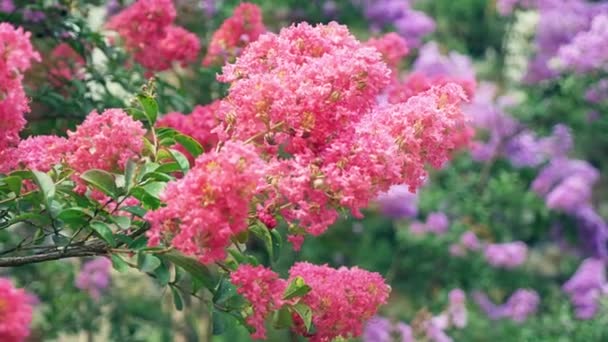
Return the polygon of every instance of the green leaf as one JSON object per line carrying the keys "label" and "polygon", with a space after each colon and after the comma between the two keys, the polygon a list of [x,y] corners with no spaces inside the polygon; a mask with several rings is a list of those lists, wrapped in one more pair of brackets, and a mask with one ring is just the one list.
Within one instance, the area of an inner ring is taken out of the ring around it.
{"label": "green leaf", "polygon": [[137,98],[141,105],[143,109],[145,115],[150,125],[150,126],[154,126],[156,122],[158,114],[158,105],[154,98],[146,95],[141,94],[137,96]]}
{"label": "green leaf", "polygon": [[148,193],[157,198],[158,198],[166,186],[166,183],[162,182],[151,182],[142,186]]}
{"label": "green leaf", "polygon": [[118,198],[118,190],[115,183],[115,177],[110,173],[103,170],[93,169],[85,172],[80,176],[83,180],[93,187],[101,191],[105,194],[113,198]]}
{"label": "green leaf", "polygon": [[129,248],[131,249],[138,250],[146,247],[147,246],[148,238],[144,235],[137,237],[133,242],[129,244]]}
{"label": "green leaf", "polygon": [[302,319],[307,330],[307,332],[310,331],[312,324],[312,312],[311,308],[307,305],[302,303],[298,303],[294,305],[293,304],[292,308],[300,317]]}
{"label": "green leaf", "polygon": [[173,294],[173,299],[176,310],[181,311],[183,308],[183,302],[181,294],[177,288],[173,286],[171,286],[172,296]]}
{"label": "green leaf", "polygon": [[7,176],[9,177],[2,178],[1,181],[6,184],[9,190],[9,191],[13,192],[16,196],[20,195],[21,192],[22,178],[21,178],[17,176]]}
{"label": "green leaf", "polygon": [[161,264],[161,260],[157,257],[153,255],[146,253],[144,253],[140,252],[139,254],[138,252],[138,257],[137,264],[138,262],[138,267],[142,272],[151,273],[155,271]]}
{"label": "green leaf", "polygon": [[178,131],[173,128],[169,127],[158,127],[160,128],[156,128],[156,133],[157,139],[161,140],[167,138],[172,138],[180,134]]}
{"label": "green leaf", "polygon": [[213,297],[213,302],[222,306],[226,306],[225,304],[229,301],[234,297],[237,296],[237,289],[228,279],[224,277],[220,281]]}
{"label": "green leaf", "polygon": [[144,176],[142,180],[146,180],[150,179],[163,182],[168,182],[174,180],[175,178],[165,173],[157,172],[150,172]]}
{"label": "green leaf", "polygon": [[169,153],[171,156],[179,166],[181,171],[185,173],[189,170],[190,167],[189,162],[186,156],[182,153],[176,150],[170,149],[169,148]]}
{"label": "green leaf", "polygon": [[136,120],[143,121],[147,121],[147,118],[145,112],[137,108],[128,108],[124,110]]}
{"label": "green leaf", "polygon": [[181,134],[174,137],[175,141],[181,145],[195,158],[202,154],[204,150],[201,144],[197,141],[191,137],[186,135]]}
{"label": "green leaf", "polygon": [[125,211],[130,213],[138,217],[143,218],[147,212],[147,210],[141,207],[135,206],[127,206],[120,209],[123,211]]}
{"label": "green leaf", "polygon": [[104,241],[108,242],[109,245],[113,247],[115,246],[115,241],[112,230],[111,229],[106,223],[99,221],[91,221],[90,226]]}
{"label": "green leaf", "polygon": [[128,217],[124,216],[120,216],[116,215],[118,216],[113,216],[111,217],[112,221],[114,221],[119,228],[125,230],[130,228],[131,226],[131,219]]}
{"label": "green leaf", "polygon": [[213,292],[216,286],[217,281],[215,279],[213,275],[207,267],[206,267],[197,260],[193,258],[185,256],[176,252],[171,252],[162,255],[165,259],[182,268],[193,278],[198,280],[202,285],[208,289]]}
{"label": "green leaf", "polygon": [[270,232],[266,226],[262,224],[253,224],[249,229],[256,237],[262,241],[268,254],[270,259],[274,260],[274,253],[273,240]]}
{"label": "green leaf", "polygon": [[283,306],[282,308],[277,311],[274,312],[273,318],[272,323],[273,321],[273,326],[277,329],[287,329],[293,326],[293,320],[292,315],[288,307],[287,306]]}
{"label": "green leaf", "polygon": [[55,185],[53,181],[49,175],[45,173],[37,171],[32,171],[34,180],[40,189],[47,207],[48,207],[55,194]]}
{"label": "green leaf", "polygon": [[156,278],[161,286],[165,286],[169,283],[171,274],[170,273],[168,265],[164,262],[162,262],[160,266],[154,271]]}
{"label": "green leaf", "polygon": [[115,254],[112,254],[111,257],[112,264],[114,269],[122,273],[126,272],[129,268],[129,266],[125,260],[121,257]]}
{"label": "green leaf", "polygon": [[274,257],[273,261],[277,261],[280,255],[281,255],[281,251],[283,240],[280,234],[277,229],[273,229],[269,232],[271,233],[272,241],[272,248],[274,256]]}
{"label": "green leaf", "polygon": [[127,191],[130,190],[134,182],[133,182],[137,165],[132,159],[129,159],[126,165],[124,177],[125,181],[125,188]]}
{"label": "green leaf", "polygon": [[229,320],[230,316],[227,314],[214,308],[212,312],[212,332],[214,336],[215,336],[223,334],[226,328],[227,322]]}
{"label": "green leaf", "polygon": [[287,300],[296,297],[301,297],[307,294],[312,288],[306,284],[304,280],[301,276],[297,276],[290,282],[284,292],[283,299]]}
{"label": "green leaf", "polygon": [[145,189],[142,187],[134,187],[131,191],[131,195],[137,199],[146,207],[150,209],[156,209],[160,207],[161,203],[159,198],[151,194]]}
{"label": "green leaf", "polygon": [[67,224],[72,225],[80,225],[85,224],[90,217],[91,217],[89,213],[83,208],[77,207],[67,208],[62,210],[58,213],[57,218]]}
{"label": "green leaf", "polygon": [[182,170],[179,164],[175,162],[169,162],[171,163],[166,163],[159,166],[156,170],[156,172],[169,174],[175,172],[180,171]]}

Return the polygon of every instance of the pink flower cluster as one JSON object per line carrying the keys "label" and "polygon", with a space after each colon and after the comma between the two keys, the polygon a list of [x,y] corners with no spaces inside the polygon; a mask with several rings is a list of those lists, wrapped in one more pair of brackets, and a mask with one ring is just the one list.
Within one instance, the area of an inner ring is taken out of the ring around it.
{"label": "pink flower cluster", "polygon": [[0,23],[0,172],[5,172],[14,167],[14,159],[15,153],[14,149],[19,141],[19,133],[24,127],[26,122],[23,114],[29,111],[28,101],[22,85],[23,73],[30,68],[32,61],[40,61],[40,56],[33,48],[30,42],[30,33],[25,31],[21,28],[15,28],[7,23]]}
{"label": "pink flower cluster", "polygon": [[100,114],[94,111],[89,114],[82,124],[77,127],[75,131],[68,131],[70,151],[66,158],[67,164],[78,174],[91,169],[100,169],[108,171],[123,171],[128,160],[138,158],[143,148],[143,137],[146,132],[141,122],[135,120],[121,109],[108,109]]}
{"label": "pink flower cluster", "polygon": [[[276,190],[268,195],[264,207],[273,213],[275,208],[293,227],[300,226],[303,230],[291,229],[299,234],[307,232],[317,236],[336,220],[338,207],[346,207],[356,215],[374,198],[392,185],[405,183],[414,191],[426,178],[425,164],[440,168],[449,158],[451,152],[461,145],[461,131],[466,121],[459,105],[466,98],[461,88],[453,84],[432,88],[402,103],[383,106],[376,106],[376,98],[390,82],[390,72],[376,49],[363,45],[352,36],[346,27],[333,23],[314,27],[303,23],[282,30],[280,34],[265,34],[249,46],[235,64],[225,66],[220,80],[231,83],[229,94],[220,106],[219,116],[222,123],[216,130],[221,140],[237,139],[253,143],[268,164],[268,181]],[[303,240],[291,237],[296,246]],[[289,154],[291,158],[284,158],[279,151]]]}
{"label": "pink flower cluster", "polygon": [[47,172],[55,165],[59,164],[70,149],[69,141],[62,137],[47,135],[26,138],[20,142],[16,151],[15,158],[16,166],[20,168]]}
{"label": "pink flower cluster", "polygon": [[111,18],[107,25],[108,29],[117,31],[124,41],[125,45],[134,55],[135,60],[150,71],[162,71],[170,68],[173,62],[178,62],[184,65],[191,63],[196,60],[200,50],[200,43],[197,36],[183,28],[173,25],[176,15],[176,11],[171,0],[137,0],[135,3]]}
{"label": "pink flower cluster", "polygon": [[82,56],[75,51],[68,43],[61,43],[52,50],[50,57],[50,69],[49,74],[51,78],[50,81],[54,86],[62,86],[65,82],[75,78],[80,79],[83,77],[83,66],[85,65],[85,61]]}
{"label": "pink flower cluster", "polygon": [[236,7],[232,16],[224,21],[218,30],[213,34],[205,57],[203,61],[203,66],[209,66],[215,64],[223,65],[226,61],[231,62],[240,55],[243,50],[248,44],[257,40],[260,35],[266,31],[262,18],[262,14],[260,9],[257,5],[245,2]]}
{"label": "pink flower cluster", "polygon": [[409,53],[409,49],[406,40],[396,33],[392,32],[377,38],[370,38],[365,44],[368,46],[376,48],[382,55],[384,61],[390,68],[393,72],[393,76],[397,76],[398,68],[403,58]]}
{"label": "pink flower cluster", "polygon": [[315,333],[307,332],[301,319],[294,314],[294,331],[307,337],[312,341],[328,341],[341,336],[346,338],[359,336],[362,332],[363,324],[375,314],[379,306],[387,302],[390,289],[379,274],[366,271],[355,267],[349,269],[344,267],[334,269],[325,265],[321,266],[313,265],[305,262],[295,263],[289,272],[289,277],[287,281],[279,279],[275,273],[260,266],[255,267],[247,265],[241,266],[231,277],[233,283],[239,287],[239,292],[253,305],[253,314],[248,318],[248,322],[257,330],[253,338],[265,338],[264,319],[274,310],[278,310],[282,305],[286,304],[282,297],[286,284],[297,277],[301,277],[313,289],[301,298],[300,302],[309,306],[312,311],[312,322],[315,328]]}
{"label": "pink flower cluster", "polygon": [[238,286],[238,293],[244,296],[252,305],[253,311],[247,318],[247,322],[251,327],[255,328],[255,332],[251,336],[255,339],[266,339],[266,333],[265,320],[272,312],[280,309],[286,303],[283,299],[283,293],[286,287],[287,282],[279,278],[278,274],[271,270],[262,266],[253,266],[246,264],[242,264],[235,272],[231,273],[231,279],[232,283]]}
{"label": "pink flower cluster", "polygon": [[481,249],[482,245],[477,236],[473,231],[467,231],[461,235],[459,241],[451,245],[449,249],[451,255],[456,256],[464,256],[469,251],[477,251]]}
{"label": "pink flower cluster", "polygon": [[197,140],[207,152],[217,145],[218,141],[217,134],[211,131],[220,123],[216,113],[220,105],[220,101],[215,101],[210,104],[203,106],[197,105],[190,114],[186,115],[181,113],[176,112],[168,113],[157,121],[157,126],[162,127],[170,127]]}
{"label": "pink flower cluster", "polygon": [[15,288],[9,279],[0,278],[0,340],[7,342],[24,342],[30,333],[30,325],[32,317],[34,298],[24,290]]}
{"label": "pink flower cluster", "polygon": [[263,179],[265,166],[252,146],[237,142],[226,142],[221,151],[205,153],[196,159],[194,167],[181,179],[169,183],[161,196],[161,200],[165,202],[166,206],[148,213],[145,218],[152,224],[148,233],[150,245],[156,245],[162,241],[169,241],[173,247],[187,255],[196,256],[203,264],[225,259],[226,249],[231,243],[231,238],[247,229],[248,225],[248,210],[255,194],[265,185]]}

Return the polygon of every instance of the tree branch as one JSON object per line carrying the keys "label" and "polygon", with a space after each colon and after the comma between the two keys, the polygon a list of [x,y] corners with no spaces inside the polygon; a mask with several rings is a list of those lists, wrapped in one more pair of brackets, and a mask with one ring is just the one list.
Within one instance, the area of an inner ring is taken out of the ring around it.
{"label": "tree branch", "polygon": [[88,245],[69,247],[64,248],[58,247],[53,250],[36,254],[23,256],[5,257],[0,258],[0,267],[11,267],[62,259],[76,257],[82,257],[104,255],[108,253],[108,245],[101,241],[95,241]]}

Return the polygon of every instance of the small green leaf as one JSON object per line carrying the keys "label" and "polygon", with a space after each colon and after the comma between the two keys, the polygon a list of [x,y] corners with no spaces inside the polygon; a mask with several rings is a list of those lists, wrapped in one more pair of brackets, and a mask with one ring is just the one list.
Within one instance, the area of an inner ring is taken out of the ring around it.
{"label": "small green leaf", "polygon": [[147,210],[141,207],[135,206],[127,206],[122,208],[119,210],[125,211],[134,215],[138,217],[143,218],[147,212]]}
{"label": "small green leaf", "polygon": [[142,187],[134,187],[131,191],[131,195],[137,199],[148,209],[156,209],[161,206],[161,202],[159,198],[151,194]]}
{"label": "small green leaf", "polygon": [[256,237],[262,241],[269,256],[271,260],[274,260],[274,253],[273,240],[270,231],[262,224],[255,224],[251,226],[250,225],[249,229]]}
{"label": "small green leaf", "polygon": [[226,328],[227,322],[230,317],[229,315],[225,313],[214,308],[212,314],[212,332],[214,336],[220,335],[223,334]]}
{"label": "small green leaf", "polygon": [[180,134],[178,131],[173,128],[169,127],[159,127],[157,128],[156,129],[156,133],[157,139],[161,140],[167,138],[172,138]]}
{"label": "small green leaf", "polygon": [[176,310],[181,311],[183,308],[183,302],[181,294],[177,288],[173,286],[171,286],[172,296],[173,294],[173,299]]}
{"label": "small green leaf", "polygon": [[151,273],[158,268],[161,264],[161,260],[157,257],[153,255],[145,253],[140,252],[138,255],[137,261],[138,263],[138,267],[142,272]]}
{"label": "small green leaf", "polygon": [[112,216],[111,218],[116,224],[119,228],[125,230],[130,228],[131,226],[131,220],[129,217],[123,216]]}
{"label": "small green leaf", "polygon": [[182,153],[176,150],[170,149],[168,150],[171,156],[179,166],[181,171],[185,173],[189,170],[190,167],[189,162],[186,156]]}
{"label": "small green leaf", "polygon": [[20,195],[21,192],[22,178],[21,178],[17,176],[7,176],[9,177],[2,178],[1,181],[7,185],[8,189],[16,195]]}
{"label": "small green leaf", "polygon": [[90,227],[105,241],[113,247],[115,246],[115,241],[112,230],[111,229],[106,223],[99,221],[93,221],[90,223]]}
{"label": "small green leaf", "polygon": [[293,320],[292,315],[288,307],[287,306],[283,306],[282,308],[277,311],[274,312],[273,318],[272,323],[273,321],[273,326],[277,329],[287,329],[293,326]]}
{"label": "small green leaf", "polygon": [[129,268],[129,266],[125,260],[121,257],[115,254],[112,254],[111,257],[112,264],[114,269],[122,273],[126,272]]}
{"label": "small green leaf", "polygon": [[281,236],[277,229],[273,229],[269,232],[271,233],[272,241],[272,248],[274,256],[274,261],[277,261],[279,257],[281,254],[281,250],[283,241]]}
{"label": "small green leaf", "polygon": [[175,162],[169,162],[171,163],[166,163],[159,166],[156,170],[156,172],[169,174],[175,172],[181,171],[182,170],[179,164]]}
{"label": "small green leaf", "polygon": [[83,180],[93,187],[101,191],[105,194],[113,198],[118,198],[118,190],[115,183],[115,177],[110,173],[103,170],[93,169],[85,172],[80,176]]}
{"label": "small green leaf", "polygon": [[237,296],[237,289],[228,279],[224,277],[220,281],[213,297],[213,302],[220,305],[225,306],[226,302],[227,302],[234,297]]}
{"label": "small green leaf", "polygon": [[55,185],[53,181],[49,175],[45,173],[37,171],[32,171],[34,180],[40,189],[42,193],[44,200],[48,207],[55,194]]}
{"label": "small green leaf", "polygon": [[137,164],[131,159],[129,159],[126,165],[124,177],[125,181],[125,188],[127,191],[130,190],[133,184],[135,173],[137,166]]}
{"label": "small green leaf", "polygon": [[169,283],[171,274],[170,273],[168,265],[164,262],[162,262],[160,266],[155,269],[154,274],[156,278],[161,286],[165,286]]}
{"label": "small green leaf", "polygon": [[300,317],[302,319],[307,330],[307,332],[310,331],[312,324],[312,311],[310,307],[305,304],[301,303],[298,303],[294,305],[293,304],[292,308]]}
{"label": "small green leaf", "polygon": [[147,120],[146,114],[141,110],[137,108],[128,108],[124,110],[136,120],[143,121]]}
{"label": "small green leaf", "polygon": [[57,218],[67,224],[72,225],[80,225],[85,224],[90,217],[91,217],[89,213],[83,208],[77,207],[67,208],[62,210],[58,213]]}
{"label": "small green leaf", "polygon": [[174,137],[175,141],[181,145],[195,158],[202,154],[204,150],[200,143],[191,137],[186,135],[181,134]]}
{"label": "small green leaf", "polygon": [[156,122],[158,114],[158,105],[154,98],[146,95],[141,94],[137,96],[137,98],[141,105],[143,109],[145,115],[150,125],[150,126],[154,126]]}
{"label": "small green leaf", "polygon": [[144,176],[142,180],[146,180],[150,179],[163,182],[168,182],[174,180],[175,178],[165,173],[157,172],[150,172]]}
{"label": "small green leaf", "polygon": [[287,300],[296,297],[301,297],[307,294],[312,288],[306,284],[304,280],[301,276],[297,276],[290,282],[284,292],[283,299]]}
{"label": "small green leaf", "polygon": [[171,252],[162,255],[165,259],[182,268],[193,278],[197,279],[204,286],[211,291],[215,289],[217,281],[209,269],[202,264],[197,260],[193,258],[185,256],[176,252]]}
{"label": "small green leaf", "polygon": [[144,235],[137,237],[133,242],[129,244],[129,248],[134,250],[138,250],[146,247],[147,246],[148,238]]}

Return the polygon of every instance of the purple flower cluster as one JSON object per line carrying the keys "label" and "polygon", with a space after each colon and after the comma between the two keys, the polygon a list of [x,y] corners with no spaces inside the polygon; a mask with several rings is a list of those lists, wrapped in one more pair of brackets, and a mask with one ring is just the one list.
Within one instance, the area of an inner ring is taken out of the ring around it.
{"label": "purple flower cluster", "polygon": [[510,269],[515,268],[521,265],[526,261],[528,250],[527,246],[524,242],[518,241],[513,242],[489,244],[484,247],[484,257],[489,264],[495,267]]}
{"label": "purple flower cluster", "polygon": [[[525,78],[527,82],[534,83],[553,78],[560,72],[551,66],[551,62],[557,55],[561,47],[569,45],[579,33],[589,30],[594,17],[608,12],[608,4],[604,3],[598,3],[582,0],[536,0],[536,5],[538,9],[540,18],[537,28],[535,41],[536,47],[536,54],[529,65],[527,74]],[[601,45],[594,48],[598,51],[602,50]],[[587,39],[583,39],[583,41],[587,44]]]}
{"label": "purple flower cluster", "polygon": [[472,124],[479,131],[487,133],[488,137],[484,141],[478,140],[472,145],[471,154],[476,161],[488,161],[500,157],[506,157],[515,167],[533,167],[539,165],[549,158],[564,156],[571,149],[572,141],[569,129],[563,125],[555,125],[552,135],[545,137],[537,137],[535,133],[525,127],[506,112],[507,108],[512,105],[513,100],[505,96],[495,99],[496,88],[493,84],[482,83],[478,88],[473,102],[466,109],[471,117]]}
{"label": "purple flower cluster", "polygon": [[412,67],[412,71],[421,73],[427,76],[433,77],[440,76],[448,76],[459,79],[475,80],[475,70],[469,57],[454,51],[451,51],[446,55],[441,54],[438,43],[431,41],[422,46],[419,50],[419,55]]}
{"label": "purple flower cluster", "polygon": [[467,231],[462,234],[458,242],[451,245],[449,250],[451,255],[456,256],[462,256],[466,255],[467,251],[477,251],[481,249],[482,245],[475,233],[471,231]]}
{"label": "purple flower cluster", "polygon": [[110,260],[104,257],[100,257],[85,263],[75,280],[75,286],[83,291],[87,291],[94,300],[99,300],[103,292],[107,289],[110,284],[110,276],[111,264]]}
{"label": "purple flower cluster", "polygon": [[598,104],[602,103],[604,101],[608,100],[608,78],[604,78],[606,79],[602,79],[587,89],[585,95],[585,99],[591,103]]}
{"label": "purple flower cluster", "polygon": [[395,341],[408,342],[413,342],[415,341],[411,327],[403,322],[392,323],[389,319],[377,316],[368,321],[365,327],[362,338],[364,342],[391,342]]}
{"label": "purple flower cluster", "polygon": [[353,0],[353,2],[363,8],[364,14],[370,23],[372,30],[379,31],[384,28],[392,26],[398,34],[405,38],[409,46],[414,47],[419,46],[422,38],[435,30],[435,24],[433,20],[423,12],[415,10],[412,8],[409,0]]}
{"label": "purple flower cluster", "polygon": [[412,233],[417,234],[421,234],[430,233],[438,235],[443,235],[448,231],[450,224],[449,220],[446,214],[442,212],[431,212],[427,217],[426,222],[421,222],[417,221],[413,222],[410,226]]}
{"label": "purple flower cluster", "polygon": [[16,8],[14,4],[13,0],[0,0],[0,12],[9,13],[13,12],[15,9]]}
{"label": "purple flower cluster", "polygon": [[595,70],[608,70],[608,14],[601,14],[594,17],[590,29],[586,31],[579,32],[572,40],[569,44],[560,47],[557,56],[566,68],[574,70],[581,73],[585,73]]}
{"label": "purple flower cluster", "polygon": [[540,301],[540,297],[534,290],[526,289],[519,289],[513,293],[505,303],[501,305],[497,305],[491,301],[485,293],[481,292],[475,292],[473,295],[473,299],[489,318],[493,320],[507,318],[519,323],[526,321],[528,317],[536,312]]}
{"label": "purple flower cluster", "polygon": [[378,203],[381,213],[386,216],[394,219],[411,218],[417,216],[417,202],[418,198],[416,194],[410,192],[408,185],[396,185],[398,186],[393,186],[386,192],[381,194],[376,198],[376,202]]}
{"label": "purple flower cluster", "polygon": [[580,319],[589,319],[596,315],[599,305],[599,301],[600,297],[606,294],[608,289],[608,285],[606,279],[605,263],[600,259],[589,258],[583,261],[573,276],[564,284],[563,289],[569,296],[575,308],[576,316]]}
{"label": "purple flower cluster", "polygon": [[591,201],[593,187],[599,178],[599,172],[586,161],[570,159],[564,157],[554,159],[542,169],[532,184],[532,190],[544,197],[549,208],[561,211],[573,216],[577,219],[580,236],[586,251],[591,255],[598,257],[608,257],[608,251],[606,244],[608,240],[608,226],[593,208]]}
{"label": "purple flower cluster", "polygon": [[[466,294],[460,289],[452,289],[448,295],[448,306],[443,312],[436,316],[429,318],[419,324],[423,331],[416,331],[417,335],[424,335],[425,340],[437,342],[449,342],[454,341],[444,331],[452,327],[459,329],[466,327],[467,323]],[[362,338],[364,342],[390,342],[395,341],[408,342],[412,342],[416,341],[414,332],[410,326],[402,322],[393,324],[390,320],[380,317],[373,317],[366,325]]]}

